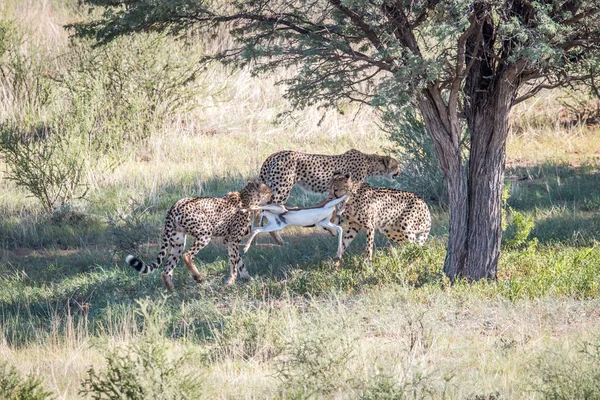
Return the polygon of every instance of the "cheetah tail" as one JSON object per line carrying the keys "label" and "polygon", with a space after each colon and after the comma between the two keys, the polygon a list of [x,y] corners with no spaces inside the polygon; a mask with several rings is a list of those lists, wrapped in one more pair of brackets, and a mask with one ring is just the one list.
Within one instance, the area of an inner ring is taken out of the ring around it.
{"label": "cheetah tail", "polygon": [[137,258],[132,255],[128,255],[125,260],[127,264],[128,264],[135,269],[141,274],[146,274],[151,272],[159,266],[162,262],[166,254],[168,245],[168,241],[164,236],[162,246],[155,262],[150,264],[144,264],[141,260]]}
{"label": "cheetah tail", "polygon": [[146,274],[153,271],[156,267],[155,263],[151,264],[144,264],[141,260],[137,258],[132,255],[128,255],[125,260],[127,264],[128,264],[135,269],[141,274]]}

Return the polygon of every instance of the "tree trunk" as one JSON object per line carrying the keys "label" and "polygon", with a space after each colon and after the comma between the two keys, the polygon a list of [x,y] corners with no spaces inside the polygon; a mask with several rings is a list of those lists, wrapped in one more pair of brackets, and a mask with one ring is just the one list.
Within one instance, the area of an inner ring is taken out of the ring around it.
{"label": "tree trunk", "polygon": [[461,275],[470,280],[489,279],[496,279],[502,230],[501,225],[501,205],[504,180],[505,156],[505,146],[508,133],[508,120],[511,104],[516,88],[514,83],[500,75],[492,84],[465,109],[471,139],[468,176],[469,191],[468,214],[467,262]]}
{"label": "tree trunk", "polygon": [[444,117],[438,110],[431,98],[420,100],[419,105],[426,128],[432,137],[441,166],[447,181],[450,211],[449,222],[449,236],[444,271],[452,282],[461,277],[471,281],[482,279],[496,279],[501,237],[501,203],[504,175],[505,147],[508,131],[508,118],[511,104],[516,88],[509,80],[498,76],[486,91],[472,97],[472,102],[465,108],[471,141],[469,157],[468,170],[463,166],[458,143],[448,139],[456,129],[448,129],[449,124],[444,122]]}
{"label": "tree trunk", "polygon": [[460,148],[460,125],[457,118],[450,118],[448,113],[440,112],[446,108],[436,106],[441,100],[436,91],[424,93],[418,105],[424,120],[425,127],[432,138],[441,168],[444,174],[448,188],[450,212],[449,221],[449,234],[446,257],[444,265],[444,272],[453,282],[466,263],[467,257],[468,207],[467,177],[463,163]]}

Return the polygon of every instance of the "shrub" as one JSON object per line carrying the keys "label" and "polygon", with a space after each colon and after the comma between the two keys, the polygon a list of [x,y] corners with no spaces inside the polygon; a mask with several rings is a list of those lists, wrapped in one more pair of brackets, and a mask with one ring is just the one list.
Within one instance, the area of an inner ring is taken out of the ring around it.
{"label": "shrub", "polygon": [[600,337],[593,343],[583,343],[576,357],[571,357],[555,352],[547,354],[538,360],[539,381],[535,385],[535,391],[541,394],[543,398],[556,400],[579,399],[600,399]]}
{"label": "shrub", "polygon": [[[427,200],[443,203],[447,203],[447,189],[441,168],[432,142],[421,120],[412,112],[408,112],[401,118],[396,114],[389,112],[383,116],[384,127],[390,134],[390,138],[396,145],[395,154],[402,166],[400,175],[398,179],[401,183],[402,189],[415,192]],[[398,120],[402,121],[399,125]]]}
{"label": "shrub", "polygon": [[52,393],[44,390],[41,380],[31,375],[24,379],[19,373],[14,366],[9,366],[7,362],[3,361],[0,361],[0,399],[29,400],[43,400],[52,398]]}
{"label": "shrub", "polygon": [[117,40],[113,43],[100,47],[92,47],[90,42],[83,40],[73,40],[67,52],[61,56],[62,70],[55,78],[59,83],[61,93],[65,99],[63,123],[72,132],[80,132],[88,138],[90,147],[105,152],[122,153],[123,143],[136,143],[147,138],[153,131],[161,127],[178,112],[189,110],[195,105],[193,100],[199,88],[196,74],[199,68],[200,49],[186,47],[183,43],[161,34],[138,34]]}
{"label": "shrub", "polygon": [[215,360],[232,359],[255,360],[266,361],[280,354],[282,350],[282,334],[276,325],[280,320],[277,316],[275,310],[268,308],[259,308],[251,307],[249,308],[233,309],[231,315],[224,317],[222,329],[212,329],[216,342],[210,356]]}
{"label": "shrub", "polygon": [[326,396],[344,388],[348,383],[350,362],[356,358],[355,348],[357,340],[348,336],[343,326],[327,329],[312,326],[312,329],[306,331],[294,340],[287,343],[278,362],[277,376],[283,383],[282,387],[285,393],[285,397],[301,398],[320,397]]}
{"label": "shrub", "polygon": [[75,138],[62,136],[51,132],[47,127],[31,132],[22,131],[11,125],[5,124],[0,127],[0,150],[9,168],[6,174],[7,179],[14,181],[17,185],[26,188],[32,195],[40,201],[44,209],[49,212],[67,203],[85,196],[89,188],[86,175],[89,163],[85,149]]}
{"label": "shrub", "polygon": [[508,248],[520,248],[526,245],[531,249],[536,246],[538,242],[536,238],[530,241],[528,239],[535,226],[534,215],[525,215],[525,214],[516,210],[507,204],[510,197],[511,184],[505,184],[502,195],[501,225],[504,232],[502,240],[505,247]]}
{"label": "shrub", "polygon": [[138,301],[137,315],[143,319],[143,331],[141,335],[133,338],[131,343],[111,350],[106,356],[107,367],[99,372],[92,366],[88,371],[87,376],[82,383],[80,394],[96,399],[128,399],[132,400],[159,399],[179,399],[198,398],[202,396],[202,381],[198,375],[186,372],[185,364],[188,360],[187,356],[173,357],[174,346],[165,339],[163,329],[167,318],[160,311],[165,307],[164,302],[153,306],[149,301]]}

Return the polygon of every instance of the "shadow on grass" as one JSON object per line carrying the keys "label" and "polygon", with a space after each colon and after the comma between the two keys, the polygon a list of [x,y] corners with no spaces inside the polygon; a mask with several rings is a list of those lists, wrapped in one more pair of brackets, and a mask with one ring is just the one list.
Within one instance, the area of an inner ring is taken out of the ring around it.
{"label": "shadow on grass", "polygon": [[596,164],[588,164],[580,166],[572,166],[566,163],[546,163],[530,167],[518,167],[507,171],[507,182],[510,182],[511,187],[509,203],[512,207],[520,211],[546,210],[560,208],[564,208],[579,211],[600,211],[600,167]]}
{"label": "shadow on grass", "polygon": [[569,246],[581,247],[594,246],[600,239],[600,213],[585,212],[585,213],[566,212],[559,215],[549,216],[537,219],[533,230],[530,236],[537,238],[541,244],[563,244]]}

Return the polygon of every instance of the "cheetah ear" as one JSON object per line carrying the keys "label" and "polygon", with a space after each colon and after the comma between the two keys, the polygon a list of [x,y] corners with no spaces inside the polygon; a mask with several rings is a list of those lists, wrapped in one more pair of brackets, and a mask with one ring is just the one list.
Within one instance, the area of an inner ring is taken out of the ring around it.
{"label": "cheetah ear", "polygon": [[391,157],[387,156],[383,156],[382,158],[383,164],[386,169],[390,168],[391,161]]}
{"label": "cheetah ear", "polygon": [[261,188],[266,188],[266,184],[259,178],[255,178],[253,182],[256,188],[263,189]]}

